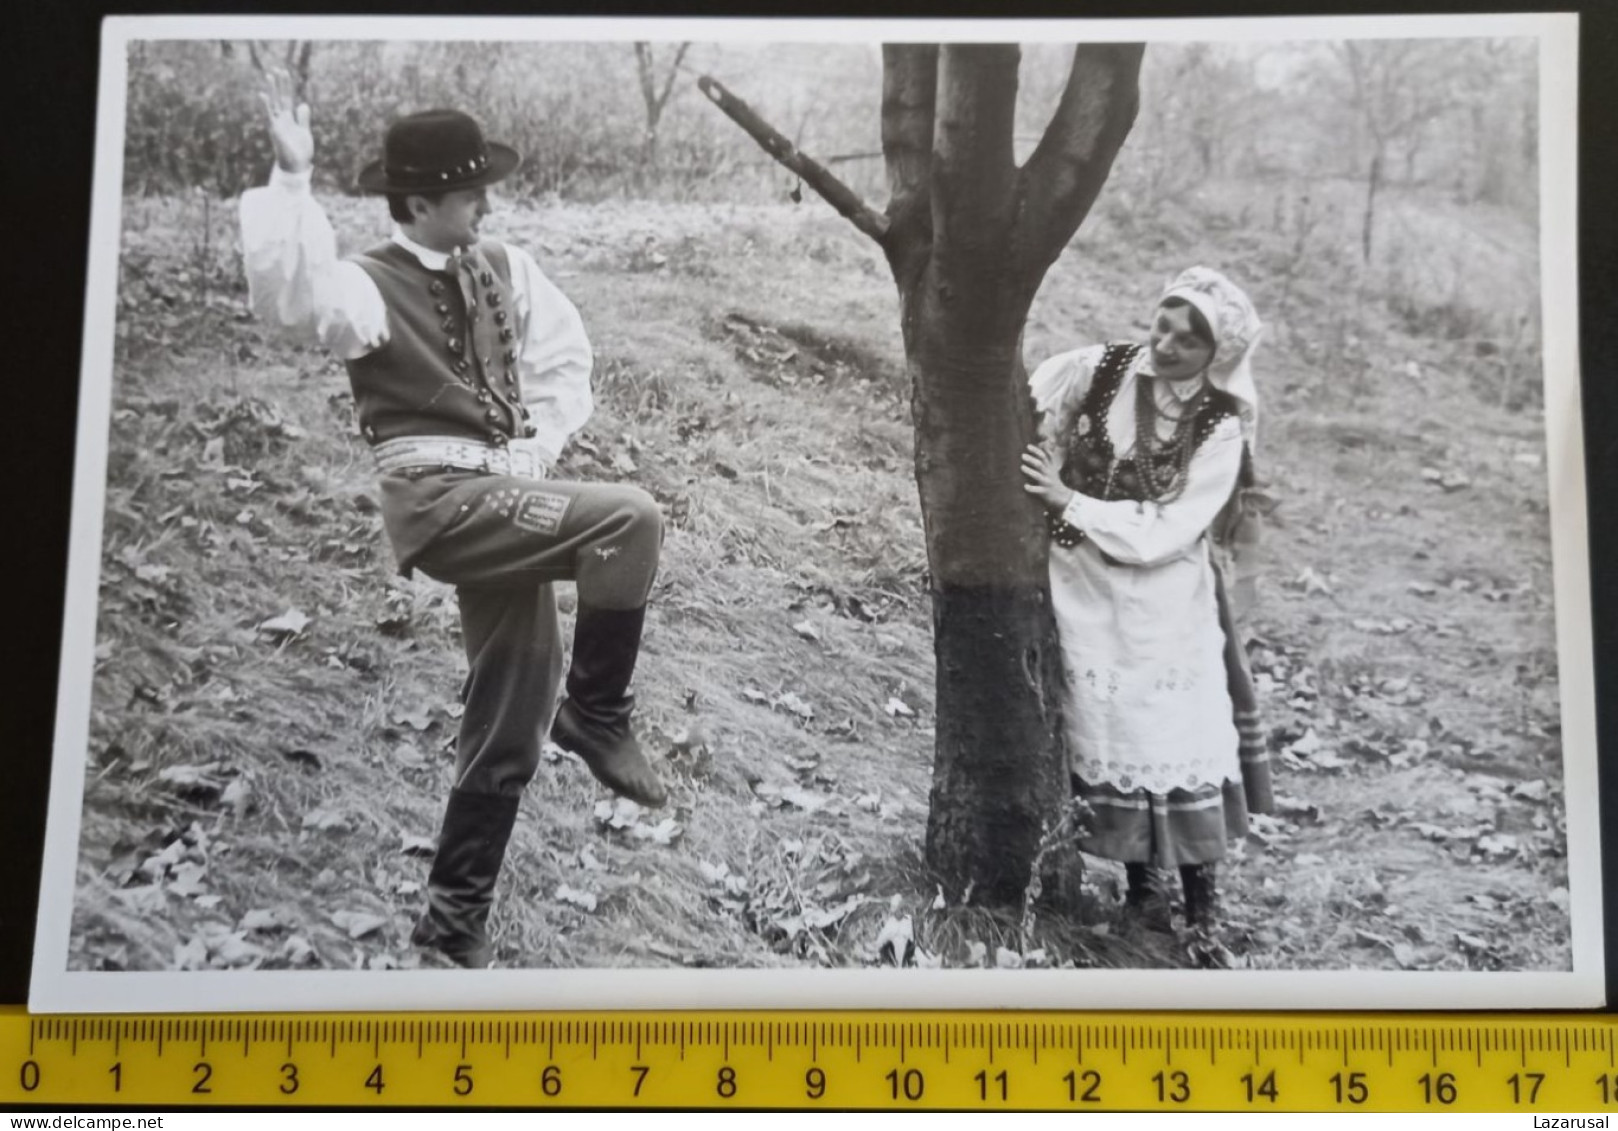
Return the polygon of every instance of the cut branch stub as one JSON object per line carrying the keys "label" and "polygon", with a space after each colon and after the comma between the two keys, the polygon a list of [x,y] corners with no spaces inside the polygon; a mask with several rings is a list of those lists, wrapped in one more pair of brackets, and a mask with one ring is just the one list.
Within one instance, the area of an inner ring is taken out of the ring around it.
{"label": "cut branch stub", "polygon": [[805,155],[783,135],[759,116],[747,103],[731,94],[722,84],[705,74],[696,81],[704,95],[754,139],[774,159],[799,177],[854,225],[880,244],[886,245],[889,227],[889,218],[870,208],[857,193],[822,165]]}

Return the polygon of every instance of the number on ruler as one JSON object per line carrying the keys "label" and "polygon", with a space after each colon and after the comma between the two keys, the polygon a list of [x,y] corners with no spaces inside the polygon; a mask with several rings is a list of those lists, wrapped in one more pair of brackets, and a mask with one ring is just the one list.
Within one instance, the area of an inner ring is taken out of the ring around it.
{"label": "number on ruler", "polygon": [[1513,1102],[1519,1104],[1524,1103],[1523,1092],[1526,1086],[1527,1096],[1526,1102],[1531,1104],[1537,1102],[1537,1096],[1545,1077],[1544,1073],[1530,1073],[1514,1074],[1507,1080],[1513,1092]]}
{"label": "number on ruler", "polygon": [[736,1073],[734,1068],[728,1065],[723,1065],[718,1072],[716,1086],[716,1093],[722,1098],[728,1099],[735,1097],[737,1090]]}
{"label": "number on ruler", "polygon": [[544,1095],[551,1097],[559,1095],[562,1088],[562,1081],[559,1067],[555,1065],[548,1065],[541,1074],[541,1089]]}
{"label": "number on ruler", "polygon": [[39,1064],[32,1060],[26,1060],[20,1067],[20,1084],[24,1091],[35,1091],[39,1086],[41,1077]]}
{"label": "number on ruler", "polygon": [[986,1070],[981,1070],[974,1078],[979,1085],[980,1099],[986,1102],[989,1098],[990,1086],[991,1082],[998,1084],[999,1099],[1005,1102],[1008,1098],[1009,1084],[1007,1072],[1003,1070],[996,1074],[991,1079]]}
{"label": "number on ruler", "polygon": [[1618,1097],[1618,1076],[1603,1074],[1597,1077],[1597,1083],[1600,1089],[1603,1103],[1608,1104],[1613,1103]]}
{"label": "number on ruler", "polygon": [[300,1084],[297,1067],[293,1062],[287,1062],[280,1065],[283,1078],[278,1090],[283,1094],[289,1095],[294,1094],[298,1091]]}
{"label": "number on ruler", "polygon": [[918,1069],[907,1069],[901,1074],[898,1069],[893,1069],[884,1077],[890,1084],[891,1098],[896,1100],[902,1097],[911,1101],[917,1101],[923,1096],[925,1084],[923,1074]]}
{"label": "number on ruler", "polygon": [[640,1065],[632,1065],[630,1070],[636,1074],[635,1086],[633,1095],[637,1097],[641,1094],[641,1090],[645,1080],[650,1070],[650,1066]]}
{"label": "number on ruler", "polygon": [[1361,1105],[1368,1101],[1369,1094],[1363,1072],[1351,1072],[1345,1075],[1341,1073],[1334,1074],[1330,1079],[1335,1091],[1335,1101],[1339,1104],[1346,1102],[1353,1105]]}
{"label": "number on ruler", "polygon": [[364,1086],[371,1089],[380,1096],[384,1089],[382,1065],[378,1063],[373,1069],[366,1079]]}
{"label": "number on ruler", "polygon": [[[1099,1103],[1102,1099],[1099,1095],[1099,1088],[1102,1082],[1101,1073],[1087,1069],[1080,1077],[1071,1070],[1062,1078],[1068,1087],[1069,1102]],[[1078,1090],[1081,1083],[1085,1086],[1082,1093]]]}
{"label": "number on ruler", "polygon": [[1443,1105],[1450,1105],[1456,1101],[1457,1095],[1453,1074],[1449,1073],[1440,1073],[1435,1077],[1429,1073],[1419,1078],[1418,1083],[1423,1087],[1424,1102],[1431,1103],[1435,1101]]}
{"label": "number on ruler", "polygon": [[465,1096],[472,1094],[474,1084],[471,1074],[471,1064],[457,1064],[455,1072],[453,1088],[456,1095]]}
{"label": "number on ruler", "polygon": [[826,1076],[824,1070],[818,1067],[812,1067],[805,1073],[806,1096],[810,1099],[819,1099],[824,1096],[826,1088]]}
{"label": "number on ruler", "polygon": [[1190,1098],[1191,1094],[1187,1072],[1177,1070],[1168,1074],[1160,1071],[1152,1078],[1157,1087],[1158,1102],[1186,1103]]}
{"label": "number on ruler", "polygon": [[195,1094],[211,1094],[210,1082],[212,1073],[211,1065],[203,1060],[195,1065],[193,1070],[197,1077],[191,1090]]}
{"label": "number on ruler", "polygon": [[116,1062],[110,1067],[109,1072],[113,1077],[115,1093],[121,1092],[121,1073],[122,1069],[121,1062]]}
{"label": "number on ruler", "polygon": [[1247,1103],[1255,1103],[1257,1097],[1264,1097],[1273,1105],[1278,1099],[1278,1090],[1275,1078],[1275,1073],[1272,1069],[1261,1081],[1256,1083],[1253,1074],[1245,1074],[1241,1079],[1245,1086]]}

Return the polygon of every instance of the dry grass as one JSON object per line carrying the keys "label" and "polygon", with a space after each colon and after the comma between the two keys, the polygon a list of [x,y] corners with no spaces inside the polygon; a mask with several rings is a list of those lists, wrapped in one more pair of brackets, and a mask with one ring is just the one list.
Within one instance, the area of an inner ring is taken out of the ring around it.
{"label": "dry grass", "polygon": [[[822,209],[600,206],[509,211],[502,219],[580,306],[597,348],[598,411],[562,468],[581,479],[628,477],[657,495],[671,521],[638,679],[642,728],[673,786],[673,841],[640,839],[663,815],[606,825],[595,814],[605,795],[570,757],[547,762],[525,797],[493,924],[501,961],[526,966],[869,964],[885,960],[883,934],[905,917],[924,960],[959,965],[1042,951],[1048,965],[1161,966],[1191,961],[1174,936],[1117,915],[1115,865],[1061,868],[1028,913],[994,912],[940,896],[919,860],[933,739],[930,621],[894,297],[877,253]],[[129,205],[97,669],[72,965],[103,969],[236,965],[411,966],[422,960],[405,944],[427,865],[409,840],[434,835],[447,784],[462,666],[452,593],[392,574],[341,368],[244,320],[235,254],[223,226],[205,239],[184,202]],[[1263,270],[1289,248],[1286,232],[1202,235],[1193,223],[1135,247],[1117,220],[1101,217],[1054,270],[1028,327],[1028,357],[1138,325],[1160,278],[1189,261],[1212,261],[1250,283],[1261,308],[1289,311],[1264,358],[1264,471],[1279,498],[1254,646],[1278,755],[1312,726],[1342,764],[1280,770],[1295,809],[1266,824],[1226,870],[1231,945],[1253,966],[1467,965],[1552,968],[1568,964],[1544,474],[1517,457],[1539,452],[1539,422],[1481,398],[1468,349],[1401,333],[1385,304],[1361,306],[1351,349],[1323,277],[1281,280]],[[332,200],[338,228],[359,245],[385,230],[378,208]],[[1469,476],[1472,486],[1451,494],[1423,479],[1424,466]],[[257,628],[290,608],[311,618],[296,636]],[[1307,567],[1329,581],[1330,595],[1287,587]],[[353,914],[377,919],[355,939]]]}

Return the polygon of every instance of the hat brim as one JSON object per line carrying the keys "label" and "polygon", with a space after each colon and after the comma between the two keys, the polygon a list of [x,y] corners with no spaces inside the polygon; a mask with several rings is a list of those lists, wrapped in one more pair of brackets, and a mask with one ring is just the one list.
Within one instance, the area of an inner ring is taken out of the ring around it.
{"label": "hat brim", "polygon": [[521,156],[515,149],[500,143],[488,142],[486,148],[489,160],[486,168],[474,175],[427,183],[390,181],[382,161],[373,161],[362,169],[357,178],[357,185],[362,192],[374,194],[428,194],[484,187],[505,179],[521,164]]}

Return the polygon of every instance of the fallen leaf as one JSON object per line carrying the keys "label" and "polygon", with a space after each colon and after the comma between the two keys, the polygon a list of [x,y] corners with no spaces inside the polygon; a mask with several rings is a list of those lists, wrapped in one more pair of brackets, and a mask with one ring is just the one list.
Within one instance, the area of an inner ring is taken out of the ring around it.
{"label": "fallen leaf", "polygon": [[220,794],[226,783],[212,775],[218,764],[198,765],[181,765],[168,767],[158,773],[157,779],[160,783],[174,787],[178,791],[186,793],[211,796]]}
{"label": "fallen leaf", "polygon": [[592,913],[596,910],[598,901],[597,896],[592,893],[575,889],[563,883],[556,889],[555,898],[559,900],[579,907]]}
{"label": "fallen leaf", "polygon": [[665,846],[672,844],[683,832],[683,827],[672,818],[666,818],[653,827],[637,822],[629,828],[632,838]]}
{"label": "fallen leaf", "polygon": [[386,926],[388,921],[385,917],[371,913],[341,910],[330,914],[331,921],[346,932],[351,939],[360,939]]}
{"label": "fallen leaf", "polygon": [[758,688],[751,686],[746,686],[741,689],[740,693],[744,699],[754,703],[765,704],[769,702],[769,696]]}
{"label": "fallen leaf", "polygon": [[277,929],[283,925],[275,911],[267,909],[253,909],[245,913],[238,925],[241,930],[248,931],[264,931]]}
{"label": "fallen leaf", "polygon": [[1312,726],[1306,731],[1304,735],[1287,747],[1288,751],[1299,756],[1306,757],[1319,751],[1324,745]]}
{"label": "fallen leaf", "polygon": [[402,846],[400,850],[402,855],[422,857],[430,857],[436,854],[436,840],[431,837],[404,833]]}
{"label": "fallen leaf", "polygon": [[806,908],[802,917],[804,925],[811,929],[822,930],[839,922],[850,914],[865,902],[864,897],[855,895],[849,897],[840,904],[831,907],[814,909]]}
{"label": "fallen leaf", "polygon": [[809,704],[794,692],[785,692],[772,702],[772,706],[780,707],[801,719],[806,721],[813,718],[814,710]]}
{"label": "fallen leaf", "polygon": [[347,831],[349,827],[347,814],[334,807],[319,807],[304,815],[301,826],[305,830],[328,831],[326,830]]}
{"label": "fallen leaf", "polygon": [[705,860],[699,860],[697,866],[706,881],[713,884],[721,883],[731,873],[728,865],[722,862],[715,864]]}
{"label": "fallen leaf", "polygon": [[890,717],[914,717],[914,711],[899,698],[890,696],[883,708]]}
{"label": "fallen leaf", "polygon": [[216,967],[233,968],[252,967],[260,963],[266,955],[263,949],[247,941],[242,933],[238,932],[226,936],[216,944],[210,957],[210,964]]}
{"label": "fallen leaf", "polygon": [[310,623],[310,618],[295,608],[290,608],[281,615],[267,619],[257,626],[258,631],[269,634],[295,637],[303,633]]}
{"label": "fallen leaf", "polygon": [[206,866],[190,861],[185,861],[175,866],[169,885],[170,891],[183,897],[193,897],[205,891],[202,881],[207,871]]}
{"label": "fallen leaf", "polygon": [[814,624],[807,620],[796,623],[792,627],[793,631],[805,639],[817,642],[821,640],[821,634]]}
{"label": "fallen leaf", "polygon": [[238,817],[245,813],[251,801],[251,788],[244,778],[236,778],[231,781],[222,792],[220,800],[224,804],[230,806]]}
{"label": "fallen leaf", "polygon": [[816,794],[797,786],[787,786],[780,790],[779,796],[783,802],[808,812],[813,812],[822,808],[827,804],[829,799],[822,795]]}
{"label": "fallen leaf", "polygon": [[998,946],[995,953],[995,967],[1002,969],[1021,969],[1024,964],[1023,956],[1017,952],[1002,946]]}
{"label": "fallen leaf", "polygon": [[174,949],[173,968],[184,971],[204,970],[208,968],[208,951],[205,943],[201,937],[193,937]]}

